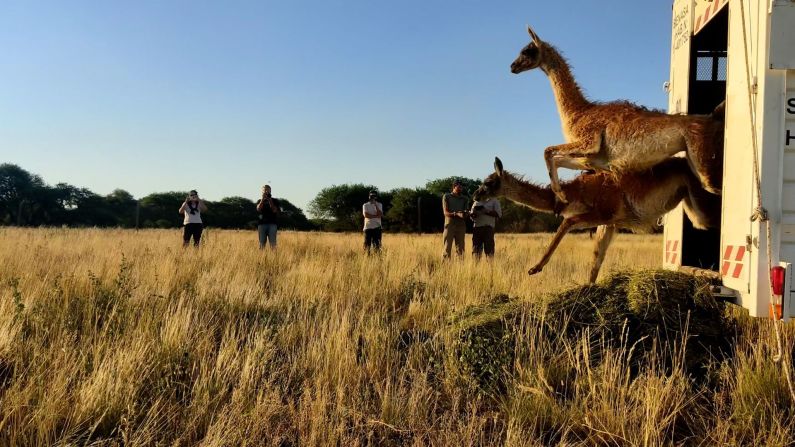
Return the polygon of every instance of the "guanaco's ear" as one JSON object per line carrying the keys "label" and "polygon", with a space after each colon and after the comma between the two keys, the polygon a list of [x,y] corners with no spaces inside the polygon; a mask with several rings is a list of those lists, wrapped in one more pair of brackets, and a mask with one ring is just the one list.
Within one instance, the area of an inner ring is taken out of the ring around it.
{"label": "guanaco's ear", "polygon": [[503,174],[503,166],[501,160],[497,157],[495,157],[494,165],[495,171],[499,177]]}
{"label": "guanaco's ear", "polygon": [[539,44],[541,41],[539,37],[537,35],[528,24],[527,26],[527,30],[531,38],[531,40],[537,44]]}

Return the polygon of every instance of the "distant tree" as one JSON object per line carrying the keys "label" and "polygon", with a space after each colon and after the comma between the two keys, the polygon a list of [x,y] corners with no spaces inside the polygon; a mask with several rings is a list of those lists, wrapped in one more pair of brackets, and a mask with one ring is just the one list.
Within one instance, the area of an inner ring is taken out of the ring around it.
{"label": "distant tree", "polygon": [[[15,164],[0,164],[0,223],[7,224],[16,224],[20,222],[24,224],[39,224],[31,221],[35,217],[42,218],[43,208],[47,205],[46,186],[43,180],[38,175],[32,174]],[[41,216],[33,216],[37,213]]]}
{"label": "distant tree", "polygon": [[59,183],[49,190],[51,197],[57,205],[51,208],[49,223],[74,226],[114,226],[118,225],[117,219],[109,204],[104,198],[85,188],[80,188],[64,183]]}
{"label": "distant tree", "polygon": [[498,220],[496,230],[499,232],[524,233],[529,232],[541,232],[554,231],[560,223],[562,219],[550,214],[537,212],[525,206],[513,202],[506,199],[500,199],[503,214],[502,218]]}
{"label": "distant tree", "polygon": [[117,203],[122,205],[127,206],[136,202],[136,201],[132,194],[122,189],[115,189],[110,193],[106,197],[109,203]]}
{"label": "distant tree", "polygon": [[361,230],[363,223],[363,217],[361,212],[362,206],[367,200],[369,191],[376,189],[373,185],[356,184],[346,184],[342,185],[335,185],[322,189],[309,205],[310,213],[317,218],[331,221],[335,227],[330,230],[348,231]]}
{"label": "distant tree", "polygon": [[182,225],[182,217],[178,212],[180,206],[184,201],[188,194],[186,191],[172,191],[166,192],[149,194],[140,200],[140,210],[142,226],[163,228],[164,227],[174,228]]}
{"label": "distant tree", "polygon": [[278,198],[282,209],[282,213],[278,221],[281,228],[301,231],[305,231],[317,229],[316,225],[309,221],[309,220],[300,208],[297,207],[286,199],[282,198]]}
{"label": "distant tree", "polygon": [[424,187],[431,193],[440,196],[451,191],[453,182],[457,179],[463,183],[463,189],[465,194],[470,197],[481,184],[481,180],[464,177],[447,177],[428,181]]}
{"label": "distant tree", "polygon": [[309,221],[314,229],[322,231],[333,231],[334,221],[328,219],[311,218]]}
{"label": "distant tree", "polygon": [[209,226],[224,228],[255,228],[257,219],[255,203],[249,199],[243,197],[235,196],[233,197],[226,197],[217,202],[207,202],[208,210],[205,214],[207,217],[206,221]]}
{"label": "distant tree", "polygon": [[135,224],[135,217],[137,202],[133,196],[127,191],[120,189],[116,189],[105,197],[105,201],[109,210],[112,212],[116,220],[116,225],[125,228],[132,228]]}
{"label": "distant tree", "polygon": [[444,219],[441,212],[441,197],[423,188],[399,188],[391,191],[391,206],[385,217],[391,231],[408,232],[429,232],[438,231],[442,229]]}

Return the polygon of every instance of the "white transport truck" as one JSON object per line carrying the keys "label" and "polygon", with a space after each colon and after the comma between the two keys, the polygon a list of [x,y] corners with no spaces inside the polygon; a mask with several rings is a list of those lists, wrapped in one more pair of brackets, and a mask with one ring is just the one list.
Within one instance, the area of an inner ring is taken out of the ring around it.
{"label": "white transport truck", "polygon": [[[673,6],[670,78],[666,85],[669,95],[669,113],[709,114],[721,101],[726,100],[721,226],[709,231],[695,230],[680,206],[664,217],[663,264],[665,268],[695,271],[711,276],[716,282],[715,291],[747,309],[752,316],[768,316],[787,319],[795,317],[795,296],[792,265],[795,261],[795,0],[674,0]],[[767,238],[767,223],[760,219],[751,219],[759,209],[758,195],[768,214],[771,236]],[[754,174],[758,162],[758,187]]]}

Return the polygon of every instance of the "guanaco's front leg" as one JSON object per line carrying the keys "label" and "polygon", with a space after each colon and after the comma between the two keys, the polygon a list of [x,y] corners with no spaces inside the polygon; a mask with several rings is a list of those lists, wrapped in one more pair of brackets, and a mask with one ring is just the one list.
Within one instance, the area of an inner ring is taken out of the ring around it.
{"label": "guanaco's front leg", "polygon": [[597,228],[596,235],[596,241],[594,249],[594,259],[590,274],[589,281],[591,284],[595,283],[606,254],[606,252],[614,236],[616,227],[611,225],[601,225]]}
{"label": "guanaco's front leg", "polygon": [[542,258],[537,264],[528,271],[528,275],[533,275],[542,271],[543,267],[547,264],[562,239],[575,223],[577,223],[576,217],[565,218],[558,228],[557,231]]}
{"label": "guanaco's front leg", "polygon": [[564,167],[572,169],[591,169],[590,157],[598,156],[601,143],[601,134],[597,134],[591,139],[547,147],[544,152],[544,157],[551,181],[551,188],[558,198],[565,203],[569,203],[561,186],[557,171],[557,167]]}

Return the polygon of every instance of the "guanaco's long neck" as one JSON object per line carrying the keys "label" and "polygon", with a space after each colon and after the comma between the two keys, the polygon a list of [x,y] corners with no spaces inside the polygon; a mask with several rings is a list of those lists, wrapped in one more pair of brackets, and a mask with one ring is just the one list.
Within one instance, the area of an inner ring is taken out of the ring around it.
{"label": "guanaco's long neck", "polygon": [[554,47],[547,45],[544,48],[544,61],[540,68],[546,73],[550,81],[554,94],[559,114],[563,123],[564,127],[568,127],[573,116],[578,112],[590,106],[591,102],[586,99],[579,86],[576,82],[566,61]]}
{"label": "guanaco's long neck", "polygon": [[501,182],[501,194],[506,198],[510,200],[524,205],[537,211],[548,213],[554,213],[555,198],[554,194],[549,186],[542,187],[523,180],[505,170],[500,178]]}

